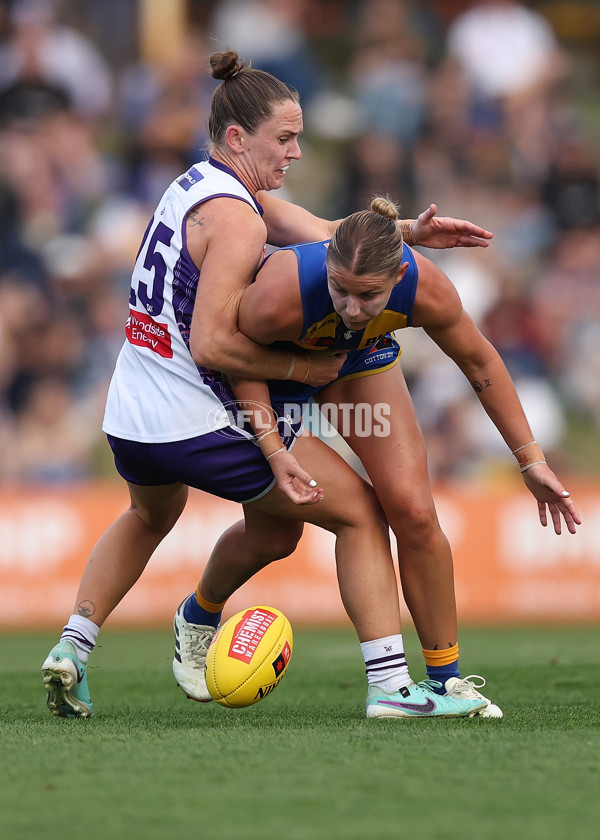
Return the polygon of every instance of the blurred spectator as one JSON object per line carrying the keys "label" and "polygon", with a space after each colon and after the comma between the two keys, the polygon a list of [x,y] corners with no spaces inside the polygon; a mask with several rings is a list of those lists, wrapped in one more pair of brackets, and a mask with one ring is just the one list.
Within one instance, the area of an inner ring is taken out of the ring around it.
{"label": "blurred spectator", "polygon": [[448,52],[465,73],[475,102],[479,100],[489,103],[526,94],[539,95],[548,84],[554,82],[564,69],[564,58],[550,24],[542,15],[517,0],[475,0],[467,10],[457,16],[450,25],[447,36]]}
{"label": "blurred spectator", "polygon": [[96,118],[107,113],[112,105],[112,81],[110,69],[93,43],[76,30],[56,23],[52,0],[18,0],[10,10],[9,18],[12,30],[7,42],[0,46],[0,87],[5,88],[35,84],[64,92],[75,111],[85,116]]}
{"label": "blurred spectator", "polygon": [[58,484],[85,479],[90,473],[92,450],[92,443],[99,437],[98,428],[92,425],[73,400],[67,382],[56,376],[41,376],[31,383],[23,404],[17,413],[12,431],[5,429],[4,434],[10,444],[10,448],[0,470],[6,479],[17,478],[22,481],[35,483]]}
{"label": "blurred spectator", "polygon": [[546,205],[553,215],[556,223],[560,229],[570,229],[597,225],[600,221],[600,177],[597,149],[593,146],[590,138],[581,135],[581,131],[576,129],[568,134],[559,136],[555,152],[548,168],[547,174],[542,183],[542,195]]}
{"label": "blurred spectator", "polygon": [[538,330],[544,355],[561,390],[571,406],[591,417],[597,429],[600,429],[600,328],[600,227],[596,226],[565,232],[557,241],[545,270],[539,279],[533,292],[538,321]]}
{"label": "blurred spectator", "polygon": [[411,148],[418,140],[424,125],[428,106],[426,67],[424,61],[426,52],[425,45],[415,28],[411,12],[411,4],[397,0],[365,0],[360,7],[356,30],[356,47],[350,70],[353,93],[358,105],[363,130],[393,138],[404,148]]}
{"label": "blurred spectator", "polygon": [[155,206],[166,185],[194,162],[202,158],[208,137],[207,128],[208,114],[214,83],[207,71],[208,48],[201,34],[190,30],[177,53],[159,66],[146,63],[129,65],[120,78],[118,112],[124,152],[127,164],[126,186],[129,192],[151,207]]}
{"label": "blurred spectator", "polygon": [[2,411],[10,413],[15,409],[18,401],[16,384],[25,359],[25,346],[29,338],[44,323],[48,316],[48,307],[40,288],[16,275],[2,274],[0,278],[0,355],[2,362],[0,369],[0,392],[2,403]]}
{"label": "blurred spectator", "polygon": [[567,71],[567,60],[549,23],[540,13],[515,0],[475,0],[467,10],[457,16],[450,25],[447,37],[448,55],[455,68],[463,74],[469,98],[469,117],[471,126],[494,133],[505,126],[516,154],[523,160],[522,169],[525,177],[547,164],[548,102]]}
{"label": "blurred spectator", "polygon": [[411,155],[396,139],[386,134],[365,132],[357,137],[350,145],[344,170],[332,215],[339,217],[350,214],[357,208],[367,207],[372,197],[377,194],[388,194],[399,198],[395,199],[402,202],[403,213],[410,216],[410,208],[415,205],[413,200],[415,189]]}
{"label": "blurred spectator", "polygon": [[485,334],[500,353],[513,379],[520,377],[543,377],[548,375],[549,371],[544,353],[544,349],[537,333],[536,313],[530,300],[518,290],[505,285],[501,296],[483,322]]}
{"label": "blurred spectator", "polygon": [[312,48],[306,32],[305,16],[309,2],[305,0],[222,0],[215,5],[211,26],[212,34],[217,42],[213,50],[232,48],[256,67],[271,73],[298,90],[303,106],[308,106],[312,97],[324,87],[323,70],[317,55]]}

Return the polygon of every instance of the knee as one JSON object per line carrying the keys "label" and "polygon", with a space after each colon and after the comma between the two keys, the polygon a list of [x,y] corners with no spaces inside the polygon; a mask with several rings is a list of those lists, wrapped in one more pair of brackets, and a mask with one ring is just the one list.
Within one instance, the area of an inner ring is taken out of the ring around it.
{"label": "knee", "polygon": [[137,517],[147,529],[162,539],[171,531],[179,519],[185,508],[187,499],[187,488],[183,488],[182,492],[170,497],[166,497],[158,504],[154,503],[146,505],[138,500],[132,500],[129,513]]}
{"label": "knee", "polygon": [[425,547],[443,536],[441,530],[435,508],[432,502],[425,501],[420,504],[418,500],[404,499],[395,499],[385,507],[389,524],[399,541],[405,544]]}
{"label": "knee", "polygon": [[281,529],[276,533],[271,535],[268,540],[267,550],[268,554],[271,558],[270,562],[286,558],[294,552],[297,546],[303,531],[303,523],[288,522],[285,529]]}
{"label": "knee", "polygon": [[344,504],[338,506],[332,523],[329,529],[337,535],[344,529],[350,528],[362,531],[371,531],[374,535],[380,532],[387,533],[388,529],[388,522],[384,511],[371,485],[360,479],[352,491],[347,493],[344,498]]}
{"label": "knee", "polygon": [[267,565],[273,562],[286,558],[294,552],[303,533],[303,523],[286,520],[283,527],[271,530],[268,535],[262,535],[258,544],[256,545],[254,553],[262,558],[262,565]]}
{"label": "knee", "polygon": [[129,512],[140,520],[142,524],[147,530],[161,539],[167,536],[173,528],[181,515],[181,511],[163,511],[158,514],[155,512],[151,512],[135,507],[131,507]]}

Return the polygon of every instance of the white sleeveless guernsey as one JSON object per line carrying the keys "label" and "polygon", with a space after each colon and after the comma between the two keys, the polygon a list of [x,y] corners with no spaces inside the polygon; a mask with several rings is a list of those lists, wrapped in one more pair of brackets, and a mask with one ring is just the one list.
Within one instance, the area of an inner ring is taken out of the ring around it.
{"label": "white sleeveless guernsey", "polygon": [[231,425],[224,405],[210,386],[219,377],[195,364],[189,350],[189,338],[199,273],[187,250],[185,224],[187,214],[194,206],[216,197],[229,197],[247,202],[258,214],[263,209],[230,168],[212,159],[194,165],[170,185],[163,196],[146,231],[135,263],[130,294],[130,311],[126,326],[126,340],[119,355],[109,389],[102,428],[108,434],[136,442],[159,443],[187,439]]}

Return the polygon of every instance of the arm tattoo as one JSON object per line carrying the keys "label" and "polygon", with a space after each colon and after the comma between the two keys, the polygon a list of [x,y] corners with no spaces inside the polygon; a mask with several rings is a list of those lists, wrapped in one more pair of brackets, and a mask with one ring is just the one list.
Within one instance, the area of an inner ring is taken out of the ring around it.
{"label": "arm tattoo", "polygon": [[407,245],[411,246],[415,244],[411,228],[411,221],[406,221],[399,224],[400,230],[404,241]]}
{"label": "arm tattoo", "polygon": [[196,207],[189,212],[187,219],[191,226],[203,226],[204,222],[204,217],[200,216],[200,212]]}
{"label": "arm tattoo", "polygon": [[492,386],[491,379],[484,379],[482,384],[478,379],[471,382],[472,386],[477,393],[481,393],[484,389]]}

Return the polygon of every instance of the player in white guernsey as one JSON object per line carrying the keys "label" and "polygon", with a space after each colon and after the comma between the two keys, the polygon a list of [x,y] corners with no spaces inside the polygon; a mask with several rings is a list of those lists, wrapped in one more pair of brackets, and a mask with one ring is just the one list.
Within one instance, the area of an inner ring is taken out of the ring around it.
{"label": "player in white guernsey", "polygon": [[[301,156],[298,139],[302,129],[302,114],[296,93],[270,75],[246,66],[233,51],[212,55],[213,77],[223,80],[213,96],[209,125],[212,147],[211,159],[193,167],[167,189],[144,236],[133,273],[126,338],[110,388],[104,423],[118,470],[128,483],[132,506],[100,537],[83,572],[74,612],[42,667],[49,708],[55,715],[85,717],[93,713],[86,677],[86,662],[102,623],[138,578],[155,549],[183,512],[189,485],[244,503],[244,521],[233,526],[212,554],[216,563],[220,553],[247,558],[256,553],[264,563],[287,555],[296,547],[305,520],[332,531],[336,537],[336,556],[341,595],[361,643],[391,638],[400,632],[400,612],[387,526],[373,491],[335,452],[314,437],[296,437],[296,428],[279,425],[268,400],[267,379],[289,379],[318,386],[335,379],[345,357],[324,353],[318,359],[260,346],[244,336],[237,327],[237,305],[262,260],[266,241],[278,245],[329,238],[337,225],[268,194],[282,185],[289,165]],[[485,245],[492,234],[466,222],[436,218],[433,205],[415,221],[403,223],[408,236],[432,247]],[[189,603],[179,611],[175,627],[208,643],[215,627],[198,628],[193,610],[201,604]],[[237,406],[260,405],[248,430],[227,412],[235,397]],[[478,704],[448,700],[445,706],[438,700],[433,714],[469,715]],[[414,698],[428,708],[423,688],[412,686]],[[312,472],[326,478],[319,487]],[[294,442],[300,465],[289,449]],[[393,654],[400,664],[403,650]]]}
{"label": "player in white guernsey", "polygon": [[161,443],[191,438],[227,426],[229,419],[224,406],[211,387],[209,374],[201,375],[189,349],[191,325],[199,274],[186,246],[186,221],[189,211],[218,196],[237,199],[249,205],[258,214],[260,209],[255,198],[241,182],[214,159],[197,164],[171,184],[164,194],[148,227],[139,250],[132,277],[125,342],[118,358],[107,399],[103,430],[115,437],[149,443]]}

